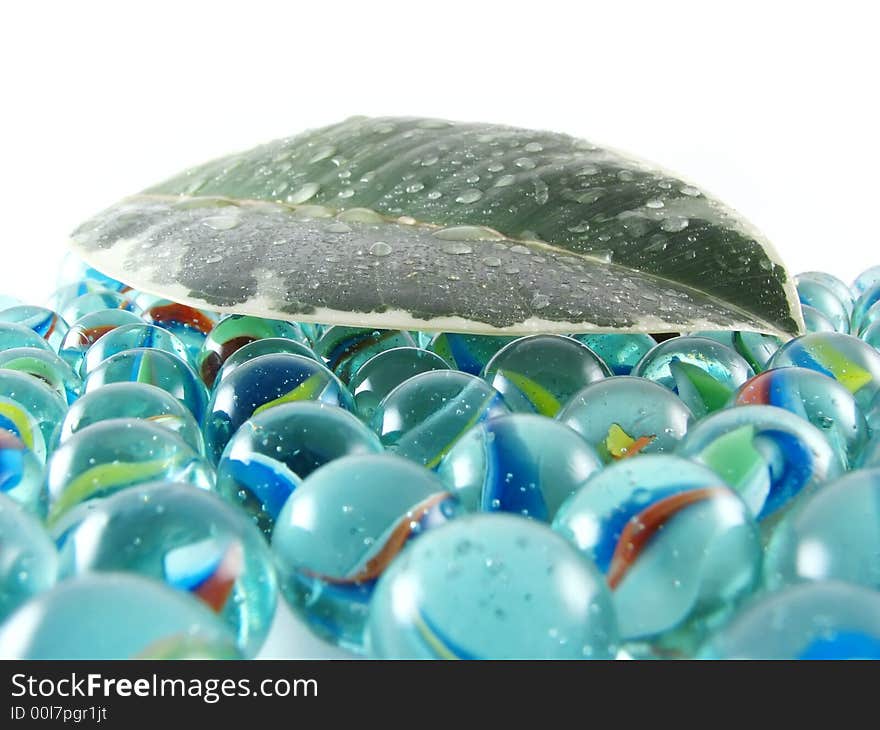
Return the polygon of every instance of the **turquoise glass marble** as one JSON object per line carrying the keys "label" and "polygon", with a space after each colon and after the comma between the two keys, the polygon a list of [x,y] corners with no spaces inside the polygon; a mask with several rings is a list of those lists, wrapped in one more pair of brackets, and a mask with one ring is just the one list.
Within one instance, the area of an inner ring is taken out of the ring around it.
{"label": "turquoise glass marble", "polygon": [[578,393],[558,415],[558,420],[580,434],[582,438],[596,450],[603,462],[608,463],[640,453],[659,453],[673,450],[686,433],[693,420],[693,414],[675,394],[662,386],[647,380],[631,376],[617,376],[594,383]]}
{"label": "turquoise glass marble", "polygon": [[121,310],[103,310],[85,316],[72,324],[59,347],[59,354],[71,367],[75,372],[79,373],[86,351],[105,334],[122,325],[142,323],[139,317],[132,312]]}
{"label": "turquoise glass marble", "polygon": [[811,660],[858,659],[880,659],[880,593],[861,587],[838,582],[822,582],[797,585],[767,595],[747,608],[722,630],[710,639],[700,652],[700,657],[706,659]]}
{"label": "turquoise glass marble", "polygon": [[377,436],[354,416],[342,409],[317,402],[308,401],[278,405],[253,417],[241,425],[228,443],[218,464],[216,490],[230,503],[243,509],[268,537],[286,500],[304,478],[323,465],[344,456],[382,452],[382,447]]}
{"label": "turquoise glass marble", "polygon": [[707,466],[713,470],[742,497],[756,518],[770,527],[795,504],[844,471],[843,458],[814,425],[786,410],[770,405],[744,405],[716,413],[696,423],[678,446],[677,453]]}
{"label": "turquoise glass marble", "polygon": [[743,331],[702,331],[693,333],[691,335],[715,340],[734,350],[743,357],[755,373],[763,371],[766,367],[769,360],[779,347],[783,344],[781,339],[777,337],[760,333]]}
{"label": "turquoise glass marble", "polygon": [[452,448],[438,467],[437,474],[458,498],[464,509],[471,512],[508,512],[547,522],[552,520],[561,504],[592,474],[603,467],[595,450],[570,428],[556,421],[530,414],[516,414],[496,418],[473,427]]}
{"label": "turquoise glass marble", "polygon": [[324,330],[320,337],[314,344],[314,351],[322,360],[344,383],[348,383],[360,367],[375,355],[388,350],[401,347],[414,347],[416,344],[409,332],[396,330],[379,330],[339,326],[331,326]]}
{"label": "turquoise glass marble", "polygon": [[[105,294],[114,292],[114,289],[110,288],[95,280],[84,279],[79,281],[63,285],[58,288],[51,294],[46,303],[47,308],[60,313],[65,307],[78,298],[86,294],[93,293]],[[66,320],[70,323],[74,320]]]}
{"label": "turquoise glass marble", "polygon": [[853,328],[853,334],[857,334],[860,338],[864,339],[863,336],[864,332],[872,325],[878,321],[880,321],[880,301],[871,306],[862,317],[857,328]]}
{"label": "turquoise glass marble", "polygon": [[[58,560],[55,546],[40,522],[4,493],[0,482],[0,625],[16,609],[32,597],[49,589],[55,582],[58,569]],[[0,448],[2,448],[2,435],[0,435]]]}
{"label": "turquoise glass marble", "polygon": [[769,368],[799,366],[817,371],[835,379],[848,389],[860,407],[867,408],[880,390],[880,354],[869,345],[855,337],[838,333],[819,332],[807,334],[789,341],[775,353],[769,364]]}
{"label": "turquoise glass marble", "polygon": [[440,356],[423,349],[412,347],[399,347],[378,353],[361,365],[348,383],[348,387],[353,396],[357,413],[366,423],[371,420],[380,402],[396,387],[408,379],[421,373],[437,370],[448,370],[449,366]]}
{"label": "turquoise glass marble", "polygon": [[353,410],[354,406],[350,395],[338,378],[323,365],[309,358],[293,354],[279,353],[260,356],[241,365],[216,385],[209,404],[204,426],[207,453],[214,463],[218,461],[226,445],[241,425],[250,418],[281,404],[303,401],[316,401]]}
{"label": "turquoise glass marble", "polygon": [[452,333],[438,333],[432,338],[427,347],[455,369],[474,375],[480,375],[489,361],[501,348],[510,343],[517,338],[505,336],[479,335]]}
{"label": "turquoise glass marble", "polygon": [[859,295],[855,302],[852,313],[852,322],[853,328],[857,333],[862,325],[862,321],[873,306],[880,302],[880,282],[873,285]]}
{"label": "turquoise glass marble", "polygon": [[765,565],[765,582],[770,589],[796,582],[834,580],[861,585],[877,590],[880,586],[880,469],[874,468],[852,472],[826,485],[785,518],[775,529],[767,550]]}
{"label": "turquoise glass marble", "polygon": [[798,415],[821,431],[847,467],[855,465],[868,437],[868,427],[863,413],[848,390],[835,380],[813,370],[797,367],[770,370],[755,376],[740,387],[732,401],[732,405],[769,405],[779,407]]}
{"label": "turquoise glass marble", "polygon": [[165,351],[146,348],[137,348],[118,353],[105,360],[89,373],[84,383],[84,393],[90,393],[111,383],[126,382],[146,383],[161,388],[179,400],[193,415],[200,423],[205,416],[208,397],[205,387],[190,366],[180,358]]}
{"label": "turquoise glass marble", "polygon": [[98,285],[113,291],[126,291],[130,288],[124,283],[112,278],[90,266],[81,258],[72,252],[68,252],[64,257],[58,270],[57,281],[57,286],[91,284]]}
{"label": "turquoise glass marble", "polygon": [[235,351],[226,361],[221,368],[215,380],[215,385],[242,364],[262,355],[284,353],[299,355],[321,362],[320,358],[307,346],[298,341],[284,338],[264,338],[250,343]]}
{"label": "turquoise glass marble", "polygon": [[203,458],[179,437],[169,430],[141,419],[114,419],[97,423],[81,430],[69,437],[54,453],[48,464],[47,481],[49,493],[49,522],[54,523],[73,507],[88,500],[107,497],[126,488],[155,481],[176,481],[208,489],[215,483],[213,471]]}
{"label": "turquoise glass marble", "polygon": [[816,271],[809,271],[796,275],[796,283],[798,287],[805,283],[817,284],[822,286],[834,293],[837,298],[842,302],[848,314],[852,313],[854,302],[854,298],[853,291],[839,278],[829,273]]}
{"label": "turquoise glass marble", "polygon": [[572,338],[556,335],[533,335],[518,339],[502,348],[485,366],[483,378],[500,393],[511,411],[523,413],[536,413],[552,418],[566,405],[575,394],[586,386],[609,375],[610,371],[597,355],[585,345]]}
{"label": "turquoise glass marble", "polygon": [[602,571],[610,589],[622,639],[674,652],[685,651],[711,627],[729,617],[737,603],[753,591],[760,577],[762,547],[757,529],[747,506],[712,470],[678,457],[663,455],[643,455],[611,465],[588,480],[560,509],[552,526]]}
{"label": "turquoise glass marble", "polygon": [[634,333],[587,333],[572,336],[587,346],[604,362],[614,375],[628,375],[643,356],[657,344],[656,340],[648,334]]}
{"label": "turquoise glass marble", "polygon": [[293,323],[244,315],[229,315],[220,320],[207,335],[197,359],[196,368],[203,382],[210,388],[214,385],[220,370],[228,358],[240,348],[254,341],[267,338],[285,338],[297,341],[305,345],[310,344],[299,326]]}
{"label": "turquoise glass marble", "polygon": [[69,330],[69,324],[55,312],[44,307],[25,305],[20,305],[0,311],[0,322],[17,324],[30,329],[47,342],[51,349],[57,352],[61,343]]}
{"label": "turquoise glass marble", "polygon": [[645,356],[633,370],[633,374],[664,386],[677,394],[698,419],[725,406],[736,389],[755,373],[745,359],[734,350],[714,340],[702,337],[683,336],[669,339],[659,344]]}
{"label": "turquoise glass marble", "polygon": [[0,370],[0,428],[11,430],[43,461],[55,445],[57,431],[67,411],[68,407],[66,399],[44,382],[30,375],[12,370]]}
{"label": "turquoise glass marble", "polygon": [[275,612],[277,589],[271,554],[264,538],[246,516],[226,503],[215,494],[178,483],[161,483],[132,488],[113,495],[90,509],[59,539],[59,568],[62,579],[91,572],[122,572],[137,573],[164,582],[201,600],[232,629],[241,652],[247,657],[255,656],[265,639]]}
{"label": "turquoise glass marble", "polygon": [[851,289],[855,297],[858,297],[874,285],[880,282],[880,265],[870,268],[860,273],[853,282]]}
{"label": "turquoise glass marble", "polygon": [[463,372],[438,370],[417,375],[405,381],[386,396],[374,413],[372,424],[386,449],[432,469],[436,467],[445,455],[469,428],[489,419],[510,412],[501,395],[493,388],[477,377]]}
{"label": "turquoise glass marble", "polygon": [[13,500],[28,512],[42,520],[46,517],[48,506],[48,497],[45,483],[44,464],[13,432],[0,428],[0,495]]}
{"label": "turquoise glass marble", "polygon": [[176,356],[186,363],[189,357],[186,346],[174,334],[156,326],[140,323],[119,326],[106,334],[91,346],[85,354],[81,368],[81,373],[85,377],[112,356],[124,351],[144,348],[164,351]]}
{"label": "turquoise glass marble", "polygon": [[70,404],[80,396],[82,388],[82,380],[65,361],[52,351],[29,347],[23,347],[0,351],[0,369],[16,371],[30,375],[46,383]]}
{"label": "turquoise glass marble", "polygon": [[144,305],[141,317],[146,323],[159,327],[171,333],[185,345],[191,362],[195,363],[207,337],[213,329],[219,319],[212,313],[165,299],[154,299]]}
{"label": "turquoise glass marble", "polygon": [[74,659],[78,660],[125,659],[240,659],[232,632],[225,623],[198,599],[145,577],[120,573],[90,574],[62,582],[23,605],[0,628],[0,659]]}
{"label": "turquoise glass marble", "polygon": [[51,351],[49,344],[38,334],[33,330],[22,325],[8,322],[0,322],[0,351],[16,348],[30,348],[41,349]]}
{"label": "turquoise glass marble", "polygon": [[202,432],[191,411],[167,391],[147,383],[122,382],[105,385],[83,396],[70,407],[61,425],[58,441],[63,442],[79,431],[96,423],[112,419],[127,418],[143,419],[175,433],[197,453],[204,454],[205,450]]}
{"label": "turquoise glass marble", "polygon": [[481,514],[462,517],[421,537],[392,564],[379,581],[370,608],[366,639],[369,655],[378,658],[423,659],[613,659],[617,653],[618,633],[609,591],[594,566],[544,524],[505,514]]}
{"label": "turquoise glass marble", "polygon": [[276,521],[271,541],[281,588],[289,604],[318,635],[341,645],[360,650],[371,595],[376,581],[395,557],[411,539],[446,522],[456,514],[456,502],[443,483],[431,472],[404,459],[386,454],[368,454],[337,459],[312,473],[289,497]]}
{"label": "turquoise glass marble", "polygon": [[76,298],[67,303],[59,310],[59,314],[68,322],[75,322],[84,316],[95,312],[107,309],[117,309],[139,313],[135,304],[126,294],[109,291],[92,291]]}
{"label": "turquoise glass marble", "polygon": [[827,317],[834,327],[835,331],[843,333],[850,333],[850,311],[844,303],[833,291],[822,284],[811,280],[798,280],[797,287],[799,298],[801,303],[815,308]]}
{"label": "turquoise glass marble", "polygon": [[861,331],[859,335],[860,339],[876,350],[880,351],[880,318],[870,324]]}
{"label": "turquoise glass marble", "polygon": [[805,325],[805,330],[807,333],[820,332],[832,332],[836,331],[832,322],[823,314],[818,310],[807,305],[802,305],[801,309]]}

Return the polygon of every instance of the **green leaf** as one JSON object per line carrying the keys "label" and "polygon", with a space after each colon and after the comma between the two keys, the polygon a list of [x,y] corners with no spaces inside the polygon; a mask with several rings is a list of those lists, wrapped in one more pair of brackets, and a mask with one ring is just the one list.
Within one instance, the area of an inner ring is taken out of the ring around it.
{"label": "green leaf", "polygon": [[802,322],[794,286],[773,249],[746,221],[690,184],[645,163],[564,135],[482,124],[456,124],[432,119],[355,119],[278,141],[197,167],[122,202],[93,218],[74,233],[73,247],[95,267],[140,289],[211,309],[359,326],[496,333],[737,329],[788,335],[799,333]]}

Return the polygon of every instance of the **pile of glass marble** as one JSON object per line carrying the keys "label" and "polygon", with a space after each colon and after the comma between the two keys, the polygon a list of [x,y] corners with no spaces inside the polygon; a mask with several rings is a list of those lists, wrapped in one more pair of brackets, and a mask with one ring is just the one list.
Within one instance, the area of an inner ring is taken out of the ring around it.
{"label": "pile of glass marble", "polygon": [[691,657],[880,658],[880,266],[865,272],[851,288],[825,273],[797,277],[808,333],[788,342],[756,333],[534,335],[518,338],[328,327],[206,312],[139,293],[76,263],[47,307],[6,303],[0,319],[0,657],[254,657],[266,639],[279,600],[284,600],[316,635],[360,654],[383,658],[566,658]]}

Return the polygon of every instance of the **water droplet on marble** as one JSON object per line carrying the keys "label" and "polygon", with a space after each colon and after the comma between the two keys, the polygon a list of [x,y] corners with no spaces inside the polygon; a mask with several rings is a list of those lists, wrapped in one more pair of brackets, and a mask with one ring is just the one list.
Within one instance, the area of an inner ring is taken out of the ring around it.
{"label": "water droplet on marble", "polygon": [[351,208],[341,212],[337,215],[337,219],[347,222],[369,223],[373,224],[385,222],[381,215],[374,211],[366,208]]}
{"label": "water droplet on marble", "polygon": [[434,236],[443,240],[454,241],[475,241],[504,240],[503,234],[491,228],[479,226],[453,226],[437,230],[434,234]]}
{"label": "water droplet on marble", "polygon": [[504,165],[500,163],[496,162],[497,163],[492,163],[487,166],[487,171],[492,172],[498,172],[504,169]]}
{"label": "water droplet on marble", "polygon": [[306,202],[315,196],[320,189],[320,185],[317,183],[306,183],[296,191],[290,194],[286,197],[286,201],[291,204],[301,204]]}
{"label": "water droplet on marble", "polygon": [[502,176],[497,179],[494,185],[496,187],[504,187],[512,185],[516,182],[516,176],[509,174],[507,174]]}
{"label": "water droplet on marble", "polygon": [[547,203],[549,199],[549,189],[546,183],[540,179],[533,180],[535,194],[535,198],[539,205],[543,205]]}
{"label": "water droplet on marble", "polygon": [[543,145],[537,142],[529,142],[524,146],[524,150],[528,152],[539,152],[544,150]]}
{"label": "water droplet on marble", "polygon": [[501,266],[502,262],[500,258],[492,256],[487,256],[482,259],[482,262],[487,266],[492,268]]}
{"label": "water droplet on marble", "polygon": [[482,191],[475,188],[471,188],[464,191],[456,197],[456,202],[464,204],[471,204],[480,200],[483,195]]}
{"label": "water droplet on marble", "polygon": [[546,295],[538,293],[533,296],[531,300],[531,308],[538,310],[548,307],[550,303],[550,299]]}
{"label": "water droplet on marble", "polygon": [[349,188],[342,190],[338,193],[338,197],[345,199],[349,198],[354,196],[355,192],[352,188]]}
{"label": "water droplet on marble", "polygon": [[652,209],[659,209],[664,207],[663,201],[658,199],[651,199],[645,203],[645,206]]}
{"label": "water droplet on marble", "polygon": [[519,168],[528,170],[533,169],[537,166],[537,163],[532,159],[528,157],[521,157],[514,160],[514,164]]}
{"label": "water droplet on marble", "polygon": [[424,184],[420,182],[416,182],[411,184],[406,187],[406,192],[411,194],[416,193],[424,189]]}
{"label": "water droplet on marble", "polygon": [[531,255],[531,250],[525,246],[518,244],[511,247],[511,252],[523,255]]}
{"label": "water droplet on marble", "polygon": [[693,197],[701,196],[701,192],[695,187],[687,185],[680,188],[680,192],[685,195]]}
{"label": "water droplet on marble", "polygon": [[443,252],[452,255],[461,255],[473,253],[472,247],[461,241],[450,241],[441,245],[440,249]]}
{"label": "water droplet on marble", "polygon": [[389,256],[392,252],[392,248],[387,242],[381,241],[377,241],[370,246],[369,253],[374,256],[380,257]]}
{"label": "water droplet on marble", "polygon": [[217,215],[203,219],[202,223],[206,226],[214,230],[221,231],[230,230],[238,226],[241,222],[238,215]]}
{"label": "water droplet on marble", "polygon": [[427,198],[433,200],[440,199],[438,198],[442,197],[442,192],[438,191],[434,190],[436,191],[432,191],[427,194]]}
{"label": "water droplet on marble", "polygon": [[328,145],[317,148],[309,161],[311,165],[331,157],[335,154],[336,148],[331,145]]}
{"label": "water droplet on marble", "polygon": [[327,226],[326,231],[333,233],[347,233],[352,231],[351,227],[346,224],[342,222],[335,222]]}
{"label": "water droplet on marble", "polygon": [[689,226],[689,219],[682,217],[668,217],[670,218],[665,218],[661,224],[661,229],[668,232],[680,232]]}

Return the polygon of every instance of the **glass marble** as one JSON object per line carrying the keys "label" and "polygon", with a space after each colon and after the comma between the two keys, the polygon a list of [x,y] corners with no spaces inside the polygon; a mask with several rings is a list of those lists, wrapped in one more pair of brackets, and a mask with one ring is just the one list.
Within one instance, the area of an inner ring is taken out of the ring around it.
{"label": "glass marble", "polygon": [[640,453],[659,453],[673,450],[680,439],[684,436],[693,420],[693,414],[675,394],[662,386],[647,380],[631,376],[615,376],[590,385],[575,396],[566,408],[558,414],[557,419],[577,432],[597,451],[603,462],[608,463]]}
{"label": "glass marble", "polygon": [[880,303],[874,303],[862,317],[857,328],[853,327],[853,333],[856,334],[863,339],[864,332],[872,325],[878,321],[880,321]]}
{"label": "glass marble", "polygon": [[43,307],[27,305],[20,305],[0,311],[0,322],[19,324],[29,328],[46,341],[52,350],[57,352],[61,343],[69,330],[69,325],[56,312]]}
{"label": "glass marble", "polygon": [[876,350],[880,351],[880,318],[870,324],[861,331],[858,337]]}
{"label": "glass marble", "polygon": [[377,435],[346,410],[311,401],[278,405],[257,415],[242,424],[226,446],[217,468],[217,492],[228,501],[244,509],[268,538],[286,500],[305,478],[319,467],[343,456],[382,452],[382,447]]}
{"label": "glass marble", "polygon": [[828,481],[840,475],[845,469],[842,457],[814,425],[786,410],[770,405],[745,405],[718,412],[696,423],[679,445],[677,453],[707,466],[712,469],[743,498],[754,515],[769,528],[792,506]]}
{"label": "glass marble", "polygon": [[405,381],[386,396],[375,411],[372,424],[386,449],[433,469],[468,429],[491,418],[510,412],[500,394],[478,377],[463,372],[438,370],[417,375]]}
{"label": "glass marble", "polygon": [[360,366],[349,382],[348,387],[353,396],[357,413],[366,423],[372,419],[379,404],[394,388],[415,375],[436,370],[448,370],[449,366],[440,356],[423,349],[412,347],[401,347],[384,351],[375,355]]}
{"label": "glass marble", "polygon": [[673,455],[646,455],[616,463],[591,477],[560,509],[552,526],[600,569],[609,585],[622,639],[655,647],[660,651],[682,652],[701,637],[706,630],[727,618],[739,602],[753,591],[759,581],[762,549],[758,531],[746,505],[712,470]]}
{"label": "glass marble", "polygon": [[731,623],[710,639],[700,652],[700,659],[806,660],[861,659],[880,659],[880,593],[858,586],[830,581],[797,585],[766,595],[735,617]]}
{"label": "glass marble", "polygon": [[200,454],[206,453],[201,429],[190,410],[171,394],[161,388],[145,383],[121,382],[105,385],[83,396],[70,407],[61,425],[58,439],[62,443],[79,431],[93,424],[112,419],[127,418],[143,419],[174,432],[195,451]]}
{"label": "glass marble", "polygon": [[23,347],[0,351],[0,369],[16,371],[35,377],[44,382],[71,404],[80,396],[82,388],[82,380],[63,359],[52,351],[28,347]]}
{"label": "glass marble", "polygon": [[57,430],[67,411],[68,407],[66,399],[44,382],[25,373],[0,369],[0,428],[10,430],[20,438],[40,459],[44,460],[55,444]]}
{"label": "glass marble", "polygon": [[178,436],[169,430],[144,420],[128,418],[103,421],[82,429],[68,438],[53,454],[48,464],[47,481],[49,493],[49,523],[54,523],[71,508],[87,500],[107,497],[126,488],[155,481],[177,481],[208,489],[214,484],[213,470],[200,455]]}
{"label": "glass marble", "polygon": [[755,373],[745,359],[734,350],[718,342],[702,337],[682,336],[669,339],[659,344],[644,357],[633,370],[633,374],[664,386],[677,394],[697,418],[724,407],[735,390]]}
{"label": "glass marble", "polygon": [[228,358],[240,348],[254,341],[266,338],[287,338],[308,345],[308,341],[301,329],[294,323],[277,320],[265,319],[247,315],[229,315],[220,320],[207,336],[196,362],[199,375],[203,381],[209,388],[214,385],[221,368]]}
{"label": "glass marble", "polygon": [[275,524],[271,542],[282,591],[289,604],[318,635],[341,645],[360,650],[370,600],[376,580],[411,539],[448,521],[456,512],[456,502],[443,483],[431,472],[402,458],[386,454],[369,454],[339,458],[312,473],[288,498]]}
{"label": "glass marble", "polygon": [[861,296],[863,293],[876,284],[880,283],[880,265],[869,268],[862,272],[857,276],[852,285],[852,292],[857,297]]}
{"label": "glass marble", "polygon": [[815,308],[827,317],[834,327],[835,331],[843,333],[850,333],[850,311],[843,302],[832,290],[821,284],[810,280],[804,280],[797,283],[797,289],[799,297],[801,303]]}
{"label": "glass marble", "polygon": [[118,353],[108,358],[88,374],[84,384],[84,393],[88,394],[111,383],[124,382],[138,382],[156,386],[170,393],[189,409],[199,423],[205,416],[208,397],[204,386],[190,366],[178,357],[165,351],[146,348],[137,348]]}
{"label": "glass marble", "polygon": [[760,372],[765,369],[769,360],[779,347],[783,344],[781,338],[756,332],[740,331],[700,331],[689,335],[712,339],[734,350],[744,358],[755,373]]}
{"label": "glass marble", "polygon": [[855,337],[839,333],[819,332],[807,334],[789,341],[775,353],[768,366],[774,368],[797,366],[814,370],[836,379],[852,393],[860,407],[867,408],[880,389],[880,354],[867,344]]}
{"label": "glass marble", "polygon": [[806,333],[821,332],[832,332],[836,331],[832,322],[823,314],[818,310],[807,305],[801,305],[801,309],[804,320]]}
{"label": "glass marble", "polygon": [[464,509],[471,512],[509,512],[547,522],[552,520],[561,504],[592,474],[603,467],[595,450],[570,428],[556,421],[530,414],[516,414],[496,418],[473,427],[454,445],[438,467],[437,474],[458,498]]}
{"label": "glass marble", "polygon": [[467,515],[421,537],[390,566],[378,583],[371,605],[366,633],[367,652],[375,658],[426,659],[613,659],[617,653],[618,633],[609,590],[594,566],[544,524],[507,514]]}
{"label": "glass marble", "polygon": [[853,328],[857,333],[861,326],[863,320],[872,307],[880,301],[880,282],[873,285],[862,293],[856,300],[852,312],[852,320]]}
{"label": "glass marble", "polygon": [[226,445],[241,425],[250,418],[281,404],[304,401],[316,401],[345,408],[350,411],[354,408],[351,396],[336,376],[326,367],[312,359],[294,354],[279,353],[260,356],[241,365],[216,385],[208,407],[204,428],[207,453],[214,463],[218,461]]}
{"label": "glass marble", "polygon": [[0,495],[12,499],[28,512],[43,520],[46,515],[48,507],[48,497],[45,483],[44,464],[13,432],[0,428]]}
{"label": "glass marble", "polygon": [[89,265],[73,252],[69,252],[64,257],[58,270],[57,281],[58,286],[79,284],[85,282],[94,283],[114,291],[127,291],[130,287],[121,282],[106,275]]}
{"label": "glass marble", "polygon": [[518,339],[499,350],[486,365],[483,375],[484,379],[500,393],[511,411],[523,413],[536,413],[553,418],[570,400],[578,392],[588,385],[610,375],[610,371],[597,355],[585,345],[572,338],[556,335],[533,335]]}
{"label": "glass marble", "polygon": [[106,334],[91,346],[85,354],[81,368],[81,374],[85,377],[113,355],[129,350],[145,348],[164,351],[176,356],[187,363],[189,356],[185,345],[173,334],[156,326],[140,323],[119,326]]}
{"label": "glass marble", "polygon": [[59,310],[59,314],[68,322],[75,322],[87,314],[107,309],[117,309],[139,313],[134,303],[126,294],[109,291],[93,291],[73,299]]}
{"label": "glass marble", "polygon": [[628,375],[643,356],[658,343],[649,334],[635,333],[588,333],[572,335],[575,339],[589,347],[606,365],[614,375]]}
{"label": "glass marble", "polygon": [[[52,587],[56,579],[58,567],[58,560],[55,546],[43,527],[35,518],[4,493],[3,486],[0,482],[0,625],[16,609],[32,597]],[[2,435],[0,435],[0,448],[2,448]]]}
{"label": "glass marble", "polygon": [[243,654],[252,658],[264,642],[275,612],[277,589],[271,553],[265,540],[248,518],[212,493],[177,483],[161,483],[132,488],[115,494],[88,511],[59,541],[59,566],[62,579],[91,572],[118,572],[136,573],[162,581],[176,589],[188,592],[203,602],[229,625]]}
{"label": "glass marble", "polygon": [[215,380],[215,385],[242,364],[262,355],[284,353],[299,355],[321,362],[317,355],[306,345],[294,340],[283,338],[266,338],[256,340],[236,350],[226,361],[221,368]]}
{"label": "glass marble", "polygon": [[504,346],[514,341],[515,337],[487,335],[480,335],[452,333],[437,333],[428,344],[428,349],[438,355],[446,362],[456,369],[472,375],[480,375],[491,358]]}
{"label": "glass marble", "polygon": [[191,362],[196,362],[206,339],[218,321],[216,316],[212,313],[165,299],[155,299],[143,306],[142,318],[146,323],[159,327],[176,336],[186,347]]}
{"label": "glass marble", "polygon": [[[85,279],[80,281],[68,284],[62,285],[51,294],[46,303],[47,308],[60,313],[69,304],[81,296],[92,293],[105,294],[110,293],[114,293],[114,289],[108,287],[97,281]],[[71,323],[74,320],[66,320]]]}
{"label": "glass marble", "polygon": [[396,330],[379,330],[340,326],[331,326],[325,330],[314,345],[314,351],[323,361],[346,385],[360,367],[376,354],[399,347],[415,347],[416,343],[409,332]]}
{"label": "glass marble", "polygon": [[810,271],[796,275],[796,284],[799,286],[803,283],[809,282],[823,286],[833,292],[844,305],[848,314],[851,314],[853,308],[854,300],[853,292],[844,282],[834,275],[824,272],[814,271]]}
{"label": "glass marble", "polygon": [[121,325],[141,323],[139,317],[132,312],[121,310],[103,310],[85,316],[71,325],[69,331],[59,347],[59,354],[75,372],[79,372],[84,357],[87,350],[104,335]]}
{"label": "glass marble", "polygon": [[240,658],[234,636],[226,624],[198,599],[145,577],[121,573],[104,573],[85,576],[65,581],[21,606],[0,628],[0,659],[73,659],[77,660],[126,659],[231,659]]}
{"label": "glass marble", "polygon": [[49,344],[38,334],[33,330],[22,325],[8,322],[0,322],[0,351],[16,348],[33,348],[51,351]]}

